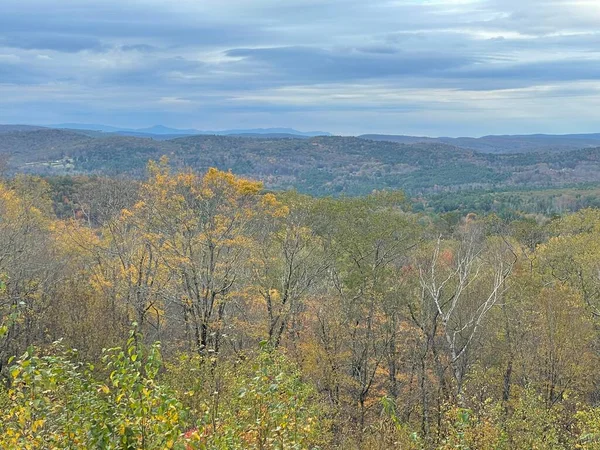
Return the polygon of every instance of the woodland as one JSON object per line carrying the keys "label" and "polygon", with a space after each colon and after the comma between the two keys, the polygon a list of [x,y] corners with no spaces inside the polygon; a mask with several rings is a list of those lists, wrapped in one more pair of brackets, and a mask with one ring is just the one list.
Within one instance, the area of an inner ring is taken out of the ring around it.
{"label": "woodland", "polygon": [[415,203],[399,190],[379,190],[357,197],[314,197],[291,190],[267,191],[263,183],[212,168],[203,172],[171,167],[166,157],[148,164],[145,178],[5,176],[0,182],[0,449],[600,449],[600,210],[593,208],[550,214],[519,209],[527,196],[516,193],[500,215],[491,207],[469,212],[465,207],[450,216]]}
{"label": "woodland", "polygon": [[233,136],[199,135],[165,139],[159,137],[146,138],[80,130],[51,129],[15,130],[13,126],[0,125],[0,168],[10,175],[25,173],[47,177],[74,176],[105,176],[144,179],[148,160],[157,160],[163,155],[168,155],[172,167],[178,170],[190,169],[202,174],[212,167],[263,182],[266,188],[281,191],[293,190],[313,196],[365,196],[376,190],[401,190],[409,196],[451,194],[484,190],[493,192],[521,190],[584,189],[600,184],[600,138],[589,142],[576,139],[567,146],[559,146],[565,139],[556,135],[542,146],[528,137],[513,137],[514,147],[501,141],[503,152],[498,152],[495,146],[458,147],[454,144],[467,145],[462,141],[417,141],[399,142],[348,136],[289,137],[273,136]]}

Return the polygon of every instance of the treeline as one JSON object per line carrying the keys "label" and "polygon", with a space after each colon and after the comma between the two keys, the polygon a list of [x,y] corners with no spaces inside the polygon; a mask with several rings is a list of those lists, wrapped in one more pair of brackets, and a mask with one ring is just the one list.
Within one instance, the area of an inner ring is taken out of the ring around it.
{"label": "treeline", "polygon": [[600,208],[599,192],[596,186],[584,186],[555,189],[526,190],[522,189],[504,190],[461,190],[454,192],[447,192],[418,197],[413,200],[413,211],[426,211],[438,213],[456,213],[462,216],[472,212],[485,215],[494,214],[506,220],[513,220],[535,215],[540,215],[549,217],[561,215],[587,208]]}
{"label": "treeline", "polygon": [[454,218],[411,212],[409,201],[400,192],[380,192],[361,198],[312,198],[292,192],[266,193],[260,183],[213,169],[202,175],[187,171],[171,173],[165,159],[148,165],[148,177],[142,182],[104,178],[47,180],[23,176],[3,180],[0,191],[0,448],[204,449],[255,448],[547,449],[600,448],[600,330],[600,210],[589,209],[559,218],[509,220],[472,214]]}

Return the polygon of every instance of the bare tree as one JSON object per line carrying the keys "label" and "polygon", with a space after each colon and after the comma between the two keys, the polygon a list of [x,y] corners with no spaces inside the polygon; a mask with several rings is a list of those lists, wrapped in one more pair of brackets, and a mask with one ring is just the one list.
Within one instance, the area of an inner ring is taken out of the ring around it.
{"label": "bare tree", "polygon": [[443,336],[453,374],[457,397],[461,396],[467,365],[467,354],[475,337],[487,314],[497,303],[505,289],[505,281],[511,273],[517,257],[508,241],[500,237],[486,239],[482,227],[475,223],[467,223],[460,232],[459,239],[455,245],[446,246],[440,236],[435,244],[430,258],[419,266],[419,279],[421,287],[422,303],[429,303],[434,310],[433,317]]}

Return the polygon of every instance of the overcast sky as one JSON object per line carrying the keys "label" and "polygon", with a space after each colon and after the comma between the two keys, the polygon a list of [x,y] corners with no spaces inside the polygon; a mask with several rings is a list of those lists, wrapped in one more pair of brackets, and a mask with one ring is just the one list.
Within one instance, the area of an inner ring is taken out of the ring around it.
{"label": "overcast sky", "polygon": [[292,127],[302,130],[322,130],[342,134],[379,133],[446,136],[544,132],[549,133],[600,132],[600,0],[104,0],[0,0],[0,123],[96,123],[139,128],[156,124],[185,128],[214,129],[266,127]]}

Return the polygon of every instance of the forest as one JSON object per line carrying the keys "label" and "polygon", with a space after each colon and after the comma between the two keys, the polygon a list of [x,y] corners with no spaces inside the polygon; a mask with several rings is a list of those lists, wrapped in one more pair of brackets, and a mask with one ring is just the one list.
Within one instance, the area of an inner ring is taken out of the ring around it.
{"label": "forest", "polygon": [[600,449],[600,209],[586,208],[560,214],[519,210],[526,195],[510,193],[515,214],[487,208],[443,214],[444,206],[412,208],[415,203],[401,191],[380,190],[358,197],[314,197],[291,190],[271,191],[257,181],[212,168],[203,172],[172,168],[166,157],[148,163],[146,178],[5,176],[0,182],[0,449],[486,449]]}
{"label": "forest", "polygon": [[172,166],[178,170],[189,168],[202,174],[212,167],[263,182],[266,188],[280,191],[293,190],[313,196],[365,196],[376,190],[402,190],[409,195],[430,195],[485,190],[495,192],[501,191],[575,188],[580,189],[598,185],[600,181],[600,146],[588,147],[582,141],[579,147],[561,147],[552,140],[543,147],[530,143],[527,137],[515,137],[519,144],[514,149],[510,146],[502,153],[480,148],[458,147],[447,142],[397,142],[348,136],[288,137],[199,135],[165,139],[118,135],[82,130],[46,129],[20,130],[0,125],[0,170],[12,175],[24,173],[49,177],[103,175],[141,179],[145,176],[147,161],[168,155]]}

